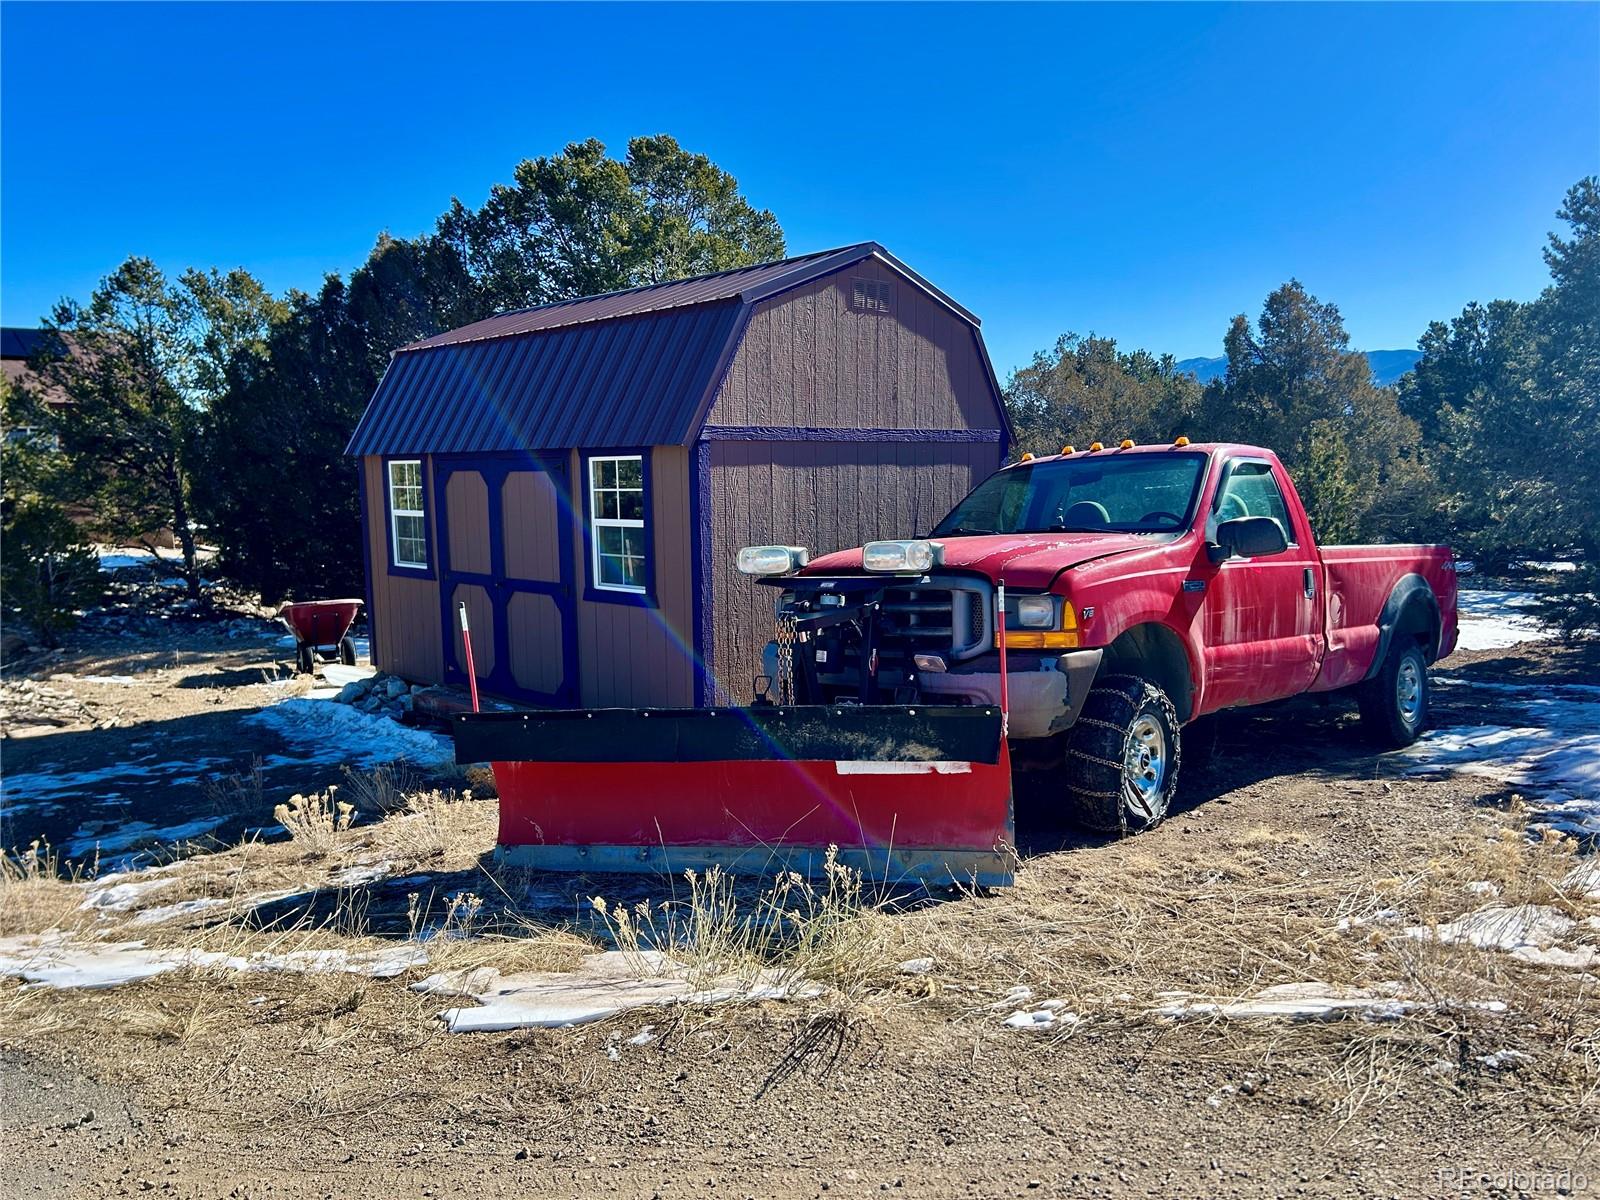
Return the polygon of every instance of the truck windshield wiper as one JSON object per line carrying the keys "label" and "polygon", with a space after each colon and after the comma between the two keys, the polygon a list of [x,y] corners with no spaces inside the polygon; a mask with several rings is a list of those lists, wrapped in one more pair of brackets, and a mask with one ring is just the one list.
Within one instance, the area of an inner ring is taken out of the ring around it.
{"label": "truck windshield wiper", "polygon": [[972,536],[995,535],[997,531],[990,529],[984,529],[958,526],[945,531],[939,536]]}

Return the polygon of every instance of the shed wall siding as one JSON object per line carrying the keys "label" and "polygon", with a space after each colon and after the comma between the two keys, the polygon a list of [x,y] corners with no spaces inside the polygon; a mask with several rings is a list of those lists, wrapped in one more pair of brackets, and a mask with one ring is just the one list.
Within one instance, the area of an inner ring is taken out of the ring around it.
{"label": "shed wall siding", "polygon": [[[438,583],[434,580],[396,576],[389,573],[390,554],[383,461],[379,456],[363,458],[370,552],[373,638],[370,659],[375,667],[420,683],[439,682],[443,677],[443,648]],[[433,483],[431,459],[424,459],[424,495],[431,498]]]}
{"label": "shed wall siding", "polygon": [[761,649],[771,637],[776,591],[736,572],[734,561],[738,548],[755,544],[803,544],[816,555],[857,546],[868,540],[925,534],[961,498],[1000,464],[998,443],[753,442],[723,441],[711,444],[712,547],[710,553],[713,657],[718,703],[748,703]]}
{"label": "shed wall siding", "polygon": [[[710,425],[828,427],[854,429],[999,429],[994,392],[970,324],[878,260],[867,260],[756,305],[708,416]],[[866,312],[852,308],[853,281],[858,278],[890,283],[893,289],[892,312]]]}
{"label": "shed wall siding", "polygon": [[[577,593],[577,641],[581,705],[588,707],[690,706],[694,704],[693,619],[689,453],[683,446],[653,448],[649,497],[651,551],[658,608],[584,599],[590,572],[587,547],[581,529],[576,538],[572,579]],[[578,452],[572,453],[570,466],[574,489],[572,512],[582,515],[584,508],[585,471]]]}

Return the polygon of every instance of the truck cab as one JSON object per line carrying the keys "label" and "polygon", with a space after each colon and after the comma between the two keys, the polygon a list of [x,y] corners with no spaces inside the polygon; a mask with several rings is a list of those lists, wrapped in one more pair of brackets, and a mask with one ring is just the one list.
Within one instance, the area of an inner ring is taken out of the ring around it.
{"label": "truck cab", "polygon": [[[1128,831],[1162,818],[1176,784],[1183,726],[1203,714],[1315,692],[1351,692],[1377,739],[1404,746],[1421,732],[1427,717],[1427,666],[1453,648],[1456,632],[1454,564],[1448,547],[1423,545],[1319,546],[1292,480],[1271,449],[1232,443],[1193,444],[1181,437],[1169,445],[1069,448],[1049,457],[1026,456],[990,476],[926,534],[807,559],[801,547],[750,548],[788,553],[788,569],[773,572],[780,632],[763,657],[763,673],[786,697],[804,703],[999,703],[1006,692],[1009,736],[1021,759],[1051,762],[1063,770],[1074,815],[1095,828]],[[1004,609],[1005,687],[997,641]],[[817,617],[832,609],[840,619],[820,626]],[[786,638],[786,624],[807,632]]]}

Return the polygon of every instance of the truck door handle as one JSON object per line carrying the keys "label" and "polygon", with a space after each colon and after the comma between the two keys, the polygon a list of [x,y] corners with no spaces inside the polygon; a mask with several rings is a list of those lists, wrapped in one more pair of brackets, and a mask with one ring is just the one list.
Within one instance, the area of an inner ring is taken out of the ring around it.
{"label": "truck door handle", "polygon": [[1303,584],[1304,596],[1309,599],[1314,597],[1315,593],[1315,585],[1313,569],[1308,567],[1303,569]]}

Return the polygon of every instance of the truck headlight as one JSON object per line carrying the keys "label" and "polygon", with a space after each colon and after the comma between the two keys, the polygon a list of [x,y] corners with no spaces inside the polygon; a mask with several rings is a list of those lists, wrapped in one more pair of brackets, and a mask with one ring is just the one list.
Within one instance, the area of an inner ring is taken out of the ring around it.
{"label": "truck headlight", "polygon": [[863,548],[863,567],[866,571],[889,573],[925,573],[942,562],[943,543],[924,540],[869,541]]}
{"label": "truck headlight", "polygon": [[742,573],[759,576],[779,576],[788,574],[806,565],[809,560],[809,553],[806,547],[794,546],[768,545],[741,548],[738,552],[736,560],[737,569]]}
{"label": "truck headlight", "polygon": [[1049,595],[1018,595],[1012,607],[1015,623],[1018,627],[1032,629],[1043,629],[1055,627],[1057,619],[1056,599]]}

